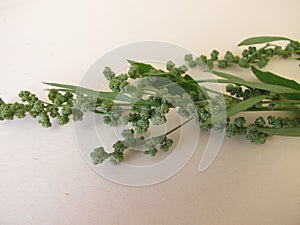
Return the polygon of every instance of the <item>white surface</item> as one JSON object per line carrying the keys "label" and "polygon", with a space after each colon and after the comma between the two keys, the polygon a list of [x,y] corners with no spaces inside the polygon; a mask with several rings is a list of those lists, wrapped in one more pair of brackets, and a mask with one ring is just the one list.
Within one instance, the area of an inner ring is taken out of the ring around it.
{"label": "white surface", "polygon": [[[188,165],[176,176],[164,183],[146,188],[133,188],[116,185],[95,174],[85,163],[76,147],[71,124],[63,128],[42,129],[32,118],[20,121],[1,122],[0,127],[1,146],[0,151],[0,225],[54,225],[82,224],[95,225],[137,224],[154,225],[164,224],[215,225],[251,225],[255,224],[274,225],[300,225],[300,163],[299,138],[273,138],[264,145],[252,145],[242,139],[226,140],[222,147],[222,152],[209,170],[204,173],[197,173],[197,166],[203,150],[199,143],[199,150]],[[140,40],[159,40],[174,43],[198,53],[207,53],[214,48],[221,50],[234,49],[237,43],[247,37],[255,35],[281,35],[299,39],[300,4],[299,0],[277,1],[156,1],[120,1],[28,0],[0,1],[0,74],[1,78],[0,94],[6,101],[15,101],[17,93],[22,89],[29,89],[44,97],[42,81],[54,81],[72,83],[78,83],[89,66],[103,54],[118,46]],[[291,75],[300,70],[295,66],[295,71],[283,66],[276,69]],[[299,80],[299,76],[293,76]]]}

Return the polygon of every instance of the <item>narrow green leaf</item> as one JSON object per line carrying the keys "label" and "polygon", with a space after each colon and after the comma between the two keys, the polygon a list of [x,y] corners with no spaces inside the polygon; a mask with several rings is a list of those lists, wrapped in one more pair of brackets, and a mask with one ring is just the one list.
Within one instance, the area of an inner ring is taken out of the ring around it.
{"label": "narrow green leaf", "polygon": [[169,75],[170,73],[160,70],[157,70],[148,72],[141,74],[144,76],[142,77],[152,76],[165,77]]}
{"label": "narrow green leaf", "polygon": [[264,99],[268,97],[267,95],[259,95],[261,96],[256,96],[240,102],[226,109],[226,116],[229,117],[230,117],[240,112],[248,109],[252,107],[256,104],[263,100]]}
{"label": "narrow green leaf", "polygon": [[70,92],[80,94],[84,94],[92,97],[99,98],[106,100],[116,100],[133,103],[139,100],[140,99],[137,99],[131,98],[125,95],[119,94],[121,93],[111,92],[97,91],[90,89],[82,87],[72,85],[55,83],[51,83],[43,82],[44,84],[56,87],[64,88],[62,89],[58,89],[61,91],[65,90]]}
{"label": "narrow green leaf", "polygon": [[287,41],[291,41],[291,39],[285,37],[273,36],[260,36],[258,37],[254,37],[246,39],[238,44],[238,46],[253,45],[257,44],[266,43],[270,42],[283,40]]}
{"label": "narrow green leaf", "polygon": [[277,85],[273,85],[260,83],[250,82],[248,82],[248,81],[244,83],[245,86],[258,89],[265,90],[275,93],[280,94],[290,93],[293,94],[300,94],[300,91],[293,89],[285,87],[284,87]]}
{"label": "narrow green leaf", "polygon": [[300,136],[300,127],[295,127],[291,128],[258,128],[259,131],[268,135],[272,135],[285,136],[290,136],[295,137]]}
{"label": "narrow green leaf", "polygon": [[300,94],[296,93],[288,93],[284,94],[280,94],[287,99],[292,100],[300,100]]}
{"label": "narrow green leaf", "polygon": [[195,92],[198,93],[198,84],[195,80],[191,80],[183,81],[179,82],[174,79],[169,78],[167,79],[160,79],[157,81],[153,82],[152,86],[158,89],[159,89],[163,87],[166,87],[168,90],[170,94],[174,95],[182,93],[182,90],[181,90],[175,86],[180,86],[184,91],[190,94],[191,92]]}
{"label": "narrow green leaf", "polygon": [[42,83],[50,86],[51,86],[63,88],[67,89],[76,90],[76,88],[79,86],[77,86],[66,84],[53,83],[49,82],[44,82]]}
{"label": "narrow green leaf", "polygon": [[225,79],[205,79],[201,80],[194,80],[198,83],[231,83],[229,80]]}
{"label": "narrow green leaf", "polygon": [[220,112],[212,117],[211,116],[211,120],[209,120],[202,125],[207,125],[215,123],[230,117],[238,113],[246,110],[252,107],[267,97],[269,96],[265,95],[261,95],[259,96],[253,97],[235,104],[235,105],[232,106],[226,109],[226,113],[222,112]]}
{"label": "narrow green leaf", "polygon": [[182,88],[186,90],[187,89],[189,90],[187,91],[192,91],[198,93],[198,91],[200,88],[199,84],[192,78],[193,77],[187,74],[184,77],[184,81],[185,79],[186,83],[184,82],[181,84],[179,84]]}
{"label": "narrow green leaf", "polygon": [[277,85],[273,85],[269,84],[261,83],[247,81],[236,76],[221,72],[217,71],[211,71],[216,75],[226,79],[232,83],[236,84],[241,85],[252,88],[264,90],[279,94],[289,93],[296,94],[300,94],[300,90],[296,90],[291,88],[286,87]]}
{"label": "narrow green leaf", "polygon": [[247,81],[239,77],[226,73],[218,71],[212,70],[212,73],[220,77],[227,79],[229,82],[236,83],[246,82]]}
{"label": "narrow green leaf", "polygon": [[132,66],[136,66],[136,69],[137,67],[139,73],[141,74],[148,73],[152,70],[156,70],[155,69],[152,65],[139,62],[131,60],[127,60]]}
{"label": "narrow green leaf", "polygon": [[300,90],[300,84],[293,80],[284,78],[273,73],[269,72],[262,71],[252,66],[251,68],[254,75],[262,82],[268,84],[270,84],[282,86],[298,90]]}
{"label": "narrow green leaf", "polygon": [[97,110],[90,110],[90,111],[95,113],[98,114],[106,114],[104,112]]}
{"label": "narrow green leaf", "polygon": [[[252,68],[251,66],[252,71],[257,78],[264,83],[269,84],[271,84],[285,87],[297,90],[300,90],[300,84],[293,80],[287,79],[270,72],[265,72],[258,69],[252,66]],[[300,98],[300,94],[298,93],[283,93],[285,94],[281,94],[286,98],[290,99],[299,100]]]}
{"label": "narrow green leaf", "polygon": [[296,60],[300,60],[300,56],[299,58],[296,58]]}

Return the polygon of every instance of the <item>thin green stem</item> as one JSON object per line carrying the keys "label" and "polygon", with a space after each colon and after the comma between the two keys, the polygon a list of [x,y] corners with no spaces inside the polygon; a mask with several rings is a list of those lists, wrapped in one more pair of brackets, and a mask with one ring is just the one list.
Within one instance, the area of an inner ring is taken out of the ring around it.
{"label": "thin green stem", "polygon": [[164,134],[166,136],[170,134],[183,126],[189,122],[193,119],[195,118],[192,117],[190,118],[181,124],[169,131]]}
{"label": "thin green stem", "polygon": [[262,107],[258,108],[250,108],[243,112],[259,111],[288,111],[299,112],[300,114],[300,109],[298,108],[285,108],[287,107],[277,108],[271,109],[268,107]]}
{"label": "thin green stem", "polygon": [[247,62],[250,62],[251,59],[257,55],[261,53],[261,51],[265,50],[266,48],[270,46],[270,45],[268,42],[265,46],[259,49],[252,54],[247,60]]}
{"label": "thin green stem", "polygon": [[[155,136],[156,137],[165,137],[175,131],[183,126],[192,120],[193,119],[192,117],[190,118],[181,124],[177,126],[169,131],[161,135]],[[150,137],[152,138],[149,138],[145,140],[143,140],[140,144],[139,142],[140,147],[152,139],[154,137]],[[131,150],[139,151],[141,151],[135,148],[131,148]]]}

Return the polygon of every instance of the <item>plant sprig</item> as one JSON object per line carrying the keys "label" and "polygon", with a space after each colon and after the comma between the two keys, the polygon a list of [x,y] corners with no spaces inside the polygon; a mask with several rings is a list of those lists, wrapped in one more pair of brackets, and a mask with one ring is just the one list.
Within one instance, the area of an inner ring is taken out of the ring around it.
{"label": "plant sprig", "polygon": [[[294,80],[288,79],[268,71],[262,71],[261,68],[265,67],[272,58],[276,56],[284,59],[292,57],[299,61],[300,47],[300,42],[285,37],[269,36],[249,38],[241,42],[238,46],[247,46],[240,55],[234,55],[230,50],[221,58],[217,50],[213,50],[209,56],[201,55],[195,58],[191,55],[186,55],[185,59],[189,67],[207,66],[210,72],[221,78],[196,80],[189,74],[187,65],[177,66],[172,61],[166,62],[166,70],[158,69],[149,64],[128,60],[130,67],[127,73],[117,74],[108,67],[104,69],[103,73],[109,83],[110,91],[99,91],[73,85],[54,83],[44,83],[52,87],[48,94],[48,102],[41,100],[29,91],[21,91],[19,95],[21,102],[6,103],[0,98],[0,120],[11,120],[15,118],[23,118],[28,115],[34,118],[38,118],[41,125],[47,128],[52,126],[51,119],[56,118],[59,125],[67,124],[72,116],[74,121],[82,120],[86,112],[102,114],[104,123],[111,126],[126,125],[132,125],[133,129],[125,129],[122,133],[123,139],[116,142],[113,146],[114,152],[106,152],[103,147],[97,147],[90,153],[94,164],[98,164],[109,158],[113,164],[119,164],[124,158],[125,151],[140,148],[146,155],[154,156],[160,151],[167,152],[174,142],[168,136],[190,121],[194,121],[202,131],[213,129],[221,131],[225,129],[228,138],[241,135],[253,143],[265,143],[267,137],[275,135],[300,137],[300,84]],[[145,135],[151,125],[161,125],[167,123],[167,115],[172,110],[176,110],[181,117],[185,118],[185,122],[166,132],[154,137],[146,138]],[[226,73],[221,69],[236,65],[249,70],[260,82],[246,80],[237,75]],[[206,88],[202,84],[208,82],[216,82],[227,87],[224,93]],[[252,122],[247,121],[246,116],[238,117],[241,112],[245,114],[254,110],[259,116]],[[293,112],[293,117],[288,114],[284,117],[275,117],[274,113],[279,111],[284,113]],[[287,41],[286,47],[273,44],[278,41]],[[270,115],[266,117],[261,116],[258,112],[266,112]],[[132,85],[132,80],[138,81],[136,85]]]}

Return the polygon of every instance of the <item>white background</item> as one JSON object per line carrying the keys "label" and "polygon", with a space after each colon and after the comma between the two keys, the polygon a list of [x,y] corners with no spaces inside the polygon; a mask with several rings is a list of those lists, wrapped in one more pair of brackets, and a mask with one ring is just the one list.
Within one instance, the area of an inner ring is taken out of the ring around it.
{"label": "white background", "polygon": [[[82,158],[76,146],[72,123],[62,128],[55,126],[50,129],[43,129],[32,119],[19,120],[0,123],[0,225],[70,225],[86,224],[91,225],[136,225],[140,224],[151,225],[169,224],[184,225],[252,225],[256,224],[273,225],[300,225],[300,138],[272,138],[264,145],[253,145],[241,138],[226,140],[223,144],[221,153],[211,167],[204,173],[197,173],[197,166],[203,150],[200,142],[196,153],[189,164],[176,176],[161,184],[143,188],[124,187],[110,182],[99,176],[90,169]],[[296,0],[278,1],[263,1],[259,0],[245,1],[224,0],[220,1],[178,1],[156,0],[148,1],[126,0],[99,1],[93,0],[0,0],[0,96],[7,101],[16,101],[18,92],[23,89],[29,89],[45,99],[43,80],[77,84],[91,64],[105,53],[119,46],[137,41],[148,40],[165,41],[179,45],[197,53],[207,54],[215,47],[223,52],[229,49],[239,51],[236,47],[237,43],[247,37],[261,35],[282,35],[299,40],[300,2]],[[297,64],[283,64],[274,68],[278,71],[299,80],[299,69]]]}

